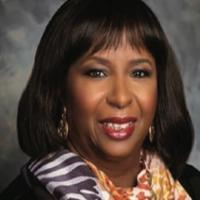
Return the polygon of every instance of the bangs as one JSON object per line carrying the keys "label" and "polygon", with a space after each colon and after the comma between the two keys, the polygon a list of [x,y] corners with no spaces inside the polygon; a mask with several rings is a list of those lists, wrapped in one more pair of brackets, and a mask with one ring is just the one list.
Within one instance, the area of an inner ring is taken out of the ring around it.
{"label": "bangs", "polygon": [[90,55],[96,53],[97,51],[110,49],[112,48],[116,48],[125,40],[132,48],[136,48],[138,50],[142,49],[146,49],[155,59],[157,65],[161,65],[164,61],[163,59],[166,57],[165,46],[166,42],[164,33],[159,23],[154,15],[150,9],[141,1],[127,1],[130,5],[129,6],[117,3],[119,1],[89,1],[90,3],[86,4],[84,8],[80,12],[78,16],[74,21],[75,25],[71,35],[72,36],[71,41],[70,49],[73,54],[71,58],[74,57],[74,61],[79,58],[85,54]]}

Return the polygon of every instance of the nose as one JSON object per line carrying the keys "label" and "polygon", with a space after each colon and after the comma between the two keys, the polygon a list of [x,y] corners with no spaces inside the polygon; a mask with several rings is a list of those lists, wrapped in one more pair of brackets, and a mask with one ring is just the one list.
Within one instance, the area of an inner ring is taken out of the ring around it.
{"label": "nose", "polygon": [[108,104],[116,108],[121,109],[128,107],[132,102],[133,98],[133,94],[131,92],[130,85],[129,85],[127,80],[113,80],[111,84],[109,93],[107,97],[107,100]]}

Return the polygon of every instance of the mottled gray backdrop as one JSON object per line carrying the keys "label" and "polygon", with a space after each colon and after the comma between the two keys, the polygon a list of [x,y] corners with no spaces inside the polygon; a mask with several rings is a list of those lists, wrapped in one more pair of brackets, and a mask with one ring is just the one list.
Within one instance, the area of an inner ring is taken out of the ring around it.
{"label": "mottled gray backdrop", "polygon": [[[16,131],[16,121],[17,103],[24,87],[30,74],[36,48],[42,33],[48,21],[54,12],[65,0],[0,0],[0,190],[17,174],[20,168],[27,159],[18,147]],[[200,0],[145,0],[153,9],[159,18],[176,52],[179,61],[181,65],[181,71],[183,76],[187,101],[194,124],[196,133],[195,144],[189,162],[200,169],[200,122],[199,118],[200,108],[199,102],[200,96],[200,11]]]}

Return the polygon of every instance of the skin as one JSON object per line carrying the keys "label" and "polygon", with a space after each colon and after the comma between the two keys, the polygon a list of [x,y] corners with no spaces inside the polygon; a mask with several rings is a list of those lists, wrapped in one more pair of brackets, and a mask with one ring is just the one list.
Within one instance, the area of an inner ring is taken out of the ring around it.
{"label": "skin", "polygon": [[[83,157],[91,161],[102,170],[106,173],[116,186],[125,187],[130,187],[134,185],[136,181],[136,177],[140,169],[139,160],[143,142],[153,121],[157,103],[157,72],[154,58],[144,49],[139,50],[131,48],[127,42],[122,42],[116,49],[112,48],[106,50],[102,50],[92,55],[83,58],[70,67],[66,82],[66,86],[67,100],[66,105],[70,114],[69,126],[70,124],[69,141],[69,145],[72,151],[78,152]],[[135,124],[135,129],[132,135],[128,139],[117,141],[110,138],[103,131],[100,121],[105,118],[114,117],[112,116],[125,117],[129,116],[138,118]]]}

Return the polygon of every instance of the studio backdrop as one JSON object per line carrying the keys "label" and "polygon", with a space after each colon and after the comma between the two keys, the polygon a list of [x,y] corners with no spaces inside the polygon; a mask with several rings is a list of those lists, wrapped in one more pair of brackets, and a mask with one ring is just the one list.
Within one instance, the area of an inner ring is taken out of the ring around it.
{"label": "studio backdrop", "polygon": [[[18,101],[28,79],[30,75],[33,63],[35,51],[45,27],[47,23],[55,11],[65,0],[0,0],[0,178],[0,190],[4,188],[16,175],[27,158],[21,151],[18,145],[16,129],[16,118]],[[195,128],[195,144],[189,161],[200,170],[200,80],[200,0],[145,0],[155,12],[160,20],[163,27],[176,53],[183,78],[185,91],[187,102]]]}

